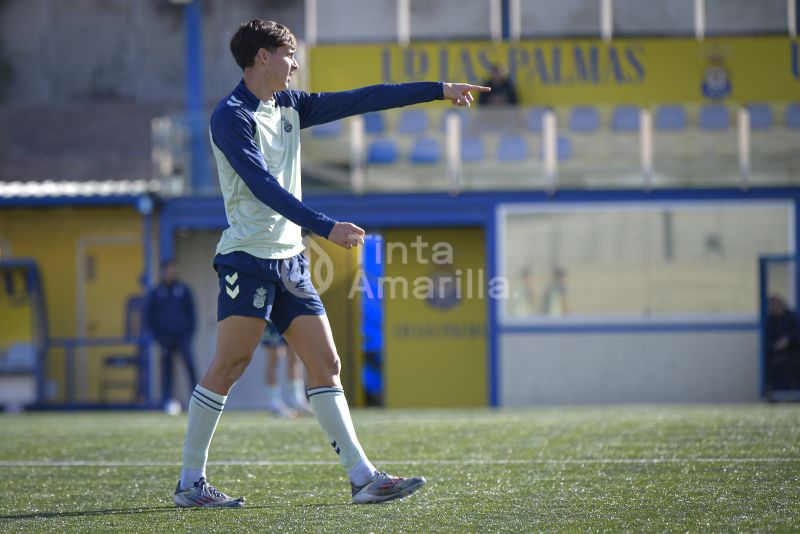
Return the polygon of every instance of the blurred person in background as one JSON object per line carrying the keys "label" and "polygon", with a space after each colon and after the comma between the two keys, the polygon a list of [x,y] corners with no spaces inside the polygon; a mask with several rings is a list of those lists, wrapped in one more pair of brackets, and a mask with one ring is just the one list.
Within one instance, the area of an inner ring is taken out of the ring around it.
{"label": "blurred person in background", "polygon": [[478,112],[478,123],[483,132],[509,132],[517,130],[519,126],[520,115],[515,108],[518,102],[517,93],[514,85],[507,75],[504,67],[497,65],[492,65],[490,78],[485,81],[484,85],[491,88],[491,92],[481,93],[478,98],[479,105]]}
{"label": "blurred person in background", "polygon": [[480,105],[503,106],[514,106],[518,104],[518,99],[516,90],[514,85],[506,73],[505,69],[500,65],[494,65],[491,70],[491,77],[484,82],[483,85],[491,88],[491,92],[480,93],[478,101]]}
{"label": "blurred person in background", "polygon": [[[292,418],[298,415],[311,415],[311,410],[305,395],[305,384],[302,367],[296,355],[288,346],[286,342],[272,322],[268,322],[261,340],[267,356],[266,368],[267,410],[279,417]],[[284,380],[281,380],[281,362],[285,365]]]}
{"label": "blurred person in background", "polygon": [[231,389],[247,368],[269,319],[304,363],[309,381],[307,395],[316,418],[348,476],[353,504],[382,502],[407,497],[427,483],[423,477],[402,478],[379,471],[368,459],[357,438],[340,378],[341,364],[324,306],[311,280],[308,258],[304,255],[301,228],[305,228],[348,250],[364,243],[364,230],[352,223],[337,221],[304,205],[301,200],[300,129],[359,114],[444,99],[458,106],[469,106],[474,100],[472,93],[491,89],[462,83],[421,82],[377,85],[336,93],[310,93],[288,90],[293,74],[299,68],[295,58],[296,38],[287,27],[272,21],[253,20],[241,25],[230,41],[230,51],[244,74],[237,87],[220,101],[211,116],[210,132],[228,224],[217,246],[214,264],[219,282],[217,345],[211,364],[190,399],[181,473],[172,501],[179,507],[243,507],[244,497],[229,497],[207,482],[205,471],[210,443]]}
{"label": "blurred person in background", "polygon": [[542,313],[550,317],[560,317],[566,314],[570,311],[567,299],[566,278],[566,272],[564,268],[560,267],[556,267],[553,271],[553,276],[551,281],[544,293]]}
{"label": "blurred person in background", "polygon": [[527,266],[521,269],[517,283],[515,284],[510,303],[510,311],[513,316],[529,316],[537,314],[536,303],[535,278],[533,274],[533,270]]}
{"label": "blurred person in background", "polygon": [[765,326],[766,350],[766,388],[770,391],[793,389],[800,387],[800,377],[798,372],[800,368],[800,327],[796,313],[789,309],[785,301],[779,295],[772,295],[768,301],[767,317]]}
{"label": "blurred person in background", "polygon": [[191,349],[191,343],[196,323],[194,302],[190,288],[178,279],[176,262],[172,259],[162,262],[160,283],[148,292],[145,313],[147,326],[161,349],[161,379],[162,401],[164,410],[173,414],[181,412],[181,403],[172,398],[173,364],[173,356],[177,353],[181,358],[188,374],[190,394],[196,381],[196,374]]}

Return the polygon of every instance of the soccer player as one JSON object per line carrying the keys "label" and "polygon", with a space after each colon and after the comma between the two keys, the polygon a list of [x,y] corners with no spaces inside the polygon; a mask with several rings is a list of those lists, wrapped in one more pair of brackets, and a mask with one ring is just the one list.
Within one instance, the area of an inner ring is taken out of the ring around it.
{"label": "soccer player", "polygon": [[[301,415],[312,415],[305,392],[305,382],[299,360],[280,334],[272,322],[269,321],[260,341],[266,352],[266,370],[267,410],[278,417],[291,418]],[[279,375],[281,360],[285,363],[285,378],[281,379]],[[284,389],[288,390],[286,400],[284,400]]]}
{"label": "soccer player", "polygon": [[474,101],[471,92],[490,89],[467,84],[422,82],[396,85],[377,85],[345,92],[312,94],[288,90],[293,73],[299,68],[295,58],[296,38],[285,26],[271,21],[253,20],[241,25],[231,39],[230,50],[244,74],[240,84],[218,104],[210,119],[210,133],[229,225],[218,242],[214,264],[219,277],[218,328],[216,352],[208,369],[194,391],[190,402],[180,478],[173,499],[180,507],[235,507],[244,505],[244,498],[228,497],[207,482],[205,470],[209,445],[229,392],[249,364],[269,318],[303,362],[307,371],[307,394],[312,410],[351,481],[352,503],[372,503],[407,497],[425,484],[424,477],[403,478],[389,475],[376,469],[365,454],[357,438],[340,381],[340,362],[323,305],[310,279],[309,261],[302,251],[301,228],[306,228],[348,250],[363,243],[364,230],[352,223],[336,221],[305,206],[301,201],[300,168],[300,129],[362,113],[449,98],[455,105],[468,106]]}

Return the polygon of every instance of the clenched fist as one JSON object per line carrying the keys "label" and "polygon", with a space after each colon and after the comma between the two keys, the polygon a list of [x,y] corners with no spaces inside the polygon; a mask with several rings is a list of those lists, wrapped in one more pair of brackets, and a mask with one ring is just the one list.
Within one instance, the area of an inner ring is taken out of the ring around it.
{"label": "clenched fist", "polygon": [[365,231],[354,224],[347,222],[338,222],[333,228],[328,236],[328,240],[344,248],[349,249],[364,243],[364,239]]}

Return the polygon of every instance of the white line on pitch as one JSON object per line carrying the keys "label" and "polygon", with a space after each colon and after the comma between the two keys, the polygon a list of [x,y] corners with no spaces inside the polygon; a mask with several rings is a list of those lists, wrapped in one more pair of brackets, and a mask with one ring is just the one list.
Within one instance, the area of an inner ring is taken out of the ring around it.
{"label": "white line on pitch", "polygon": [[[454,460],[378,460],[376,464],[409,465],[555,465],[565,464],[569,465],[600,464],[664,464],[709,463],[713,464],[728,463],[789,463],[800,462],[800,458],[768,457],[746,457],[742,458],[616,458],[556,459],[476,459]],[[0,461],[0,467],[172,467],[179,466],[180,462],[118,461],[94,461],[72,460],[44,461]],[[209,465],[222,466],[295,466],[338,465],[337,461],[293,460],[224,460],[207,462]]]}

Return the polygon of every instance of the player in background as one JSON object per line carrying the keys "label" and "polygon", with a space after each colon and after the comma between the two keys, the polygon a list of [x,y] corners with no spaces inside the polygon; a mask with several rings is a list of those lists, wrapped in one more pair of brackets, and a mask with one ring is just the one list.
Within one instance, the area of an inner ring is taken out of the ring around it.
{"label": "player in background", "polygon": [[181,403],[173,398],[172,392],[173,380],[173,360],[176,353],[180,355],[189,379],[189,388],[193,387],[196,381],[195,367],[191,348],[192,338],[195,332],[196,318],[194,301],[190,287],[178,278],[177,265],[175,259],[166,259],[161,266],[161,280],[147,295],[145,310],[145,319],[147,326],[161,349],[162,408],[168,413],[174,415],[181,412]]}
{"label": "player in background", "polygon": [[[311,415],[312,413],[305,394],[305,382],[301,365],[298,358],[272,323],[268,322],[260,341],[266,352],[266,370],[267,410],[278,417],[292,418],[301,415]],[[283,381],[280,373],[283,369]]]}
{"label": "player in background", "polygon": [[350,222],[339,222],[301,203],[300,129],[358,114],[447,98],[460,107],[473,103],[472,91],[490,90],[469,84],[423,82],[393,85],[379,85],[337,93],[309,93],[287,90],[297,68],[295,36],[283,25],[270,21],[255,20],[242,24],[231,39],[230,49],[244,76],[235,89],[218,104],[210,119],[210,134],[229,226],[222,234],[213,263],[219,279],[217,347],[212,362],[191,396],[180,478],[173,499],[178,507],[232,507],[244,505],[244,498],[231,498],[207,483],[205,470],[209,445],[230,390],[247,368],[269,318],[304,363],[308,381],[307,395],[314,414],[350,479],[352,503],[380,502],[408,496],[426,483],[423,477],[401,478],[382,473],[372,465],[357,438],[340,380],[340,362],[324,307],[310,279],[309,262],[303,251],[301,228],[307,229],[348,250],[363,243],[364,230]]}

